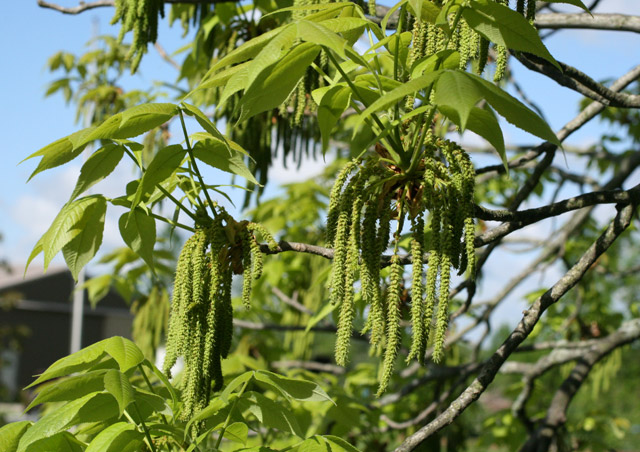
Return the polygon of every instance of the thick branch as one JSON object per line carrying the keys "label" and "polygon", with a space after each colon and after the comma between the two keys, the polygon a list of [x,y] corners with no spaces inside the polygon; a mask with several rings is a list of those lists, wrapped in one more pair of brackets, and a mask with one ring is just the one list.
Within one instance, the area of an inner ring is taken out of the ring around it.
{"label": "thick branch", "polygon": [[[93,2],[87,3],[80,1],[78,6],[74,7],[66,7],[53,3],[42,0],[38,0],[37,3],[40,7],[54,10],[65,14],[76,15],[85,12],[85,11],[101,7],[112,7],[116,4],[114,0],[97,0]],[[202,4],[209,4],[226,3],[230,0],[164,0],[165,3]]]}
{"label": "thick branch", "polygon": [[585,14],[573,14],[552,13],[548,14],[540,14],[536,15],[535,24],[538,29],[589,29],[619,31],[627,31],[640,33],[640,17],[618,14],[606,14],[600,13],[591,15]]}
{"label": "thick branch", "polygon": [[621,209],[607,229],[589,248],[575,265],[551,288],[535,301],[525,313],[518,325],[483,367],[478,376],[448,408],[434,420],[409,437],[397,448],[395,452],[407,452],[412,450],[428,437],[451,423],[486,390],[495,377],[502,365],[515,349],[527,338],[546,309],[556,302],[578,283],[593,264],[613,243],[629,225],[634,214],[640,193],[635,192],[634,203]]}
{"label": "thick branch", "polygon": [[567,411],[572,400],[588,376],[594,365],[613,350],[636,340],[640,338],[640,318],[625,323],[615,332],[604,338],[589,350],[583,353],[574,368],[556,392],[548,409],[545,417],[540,426],[529,438],[522,448],[521,452],[547,452],[558,430],[563,427],[567,420]]}

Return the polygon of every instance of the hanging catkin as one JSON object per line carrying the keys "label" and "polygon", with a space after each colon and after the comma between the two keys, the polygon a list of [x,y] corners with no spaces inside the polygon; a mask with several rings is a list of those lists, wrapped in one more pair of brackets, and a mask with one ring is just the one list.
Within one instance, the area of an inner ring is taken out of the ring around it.
{"label": "hanging catkin", "polygon": [[[336,362],[344,366],[348,360],[348,352],[354,313],[355,280],[359,272],[361,297],[368,306],[368,314],[363,331],[369,333],[372,355],[382,355],[382,367],[378,395],[383,393],[392,377],[401,339],[402,295],[404,288],[403,268],[398,251],[403,220],[411,219],[411,321],[413,337],[407,359],[424,360],[428,342],[434,345],[433,360],[442,360],[449,313],[448,309],[451,267],[464,273],[466,267],[471,277],[475,271],[473,205],[474,170],[467,154],[454,142],[432,138],[427,142],[421,165],[422,177],[411,176],[402,181],[400,170],[372,158],[362,162],[355,160],[348,162],[338,176],[330,195],[327,231],[327,237],[334,251],[331,273],[331,301],[340,307],[336,345]],[[388,246],[392,218],[397,224],[397,231],[394,235],[394,250],[390,259],[390,275],[384,298],[380,285],[381,258]],[[426,250],[429,254],[425,276],[423,257]],[[394,183],[384,183],[390,176],[395,178]],[[430,223],[424,227],[427,211]]]}
{"label": "hanging catkin", "polygon": [[169,377],[178,357],[183,355],[185,364],[182,385],[183,408],[180,418],[187,420],[208,404],[211,392],[219,390],[223,384],[221,359],[226,358],[231,348],[233,332],[233,312],[231,300],[231,286],[233,274],[244,274],[242,299],[245,306],[249,306],[252,279],[259,276],[262,266],[262,257],[255,233],[259,233],[273,251],[277,246],[275,240],[260,224],[245,222],[236,222],[222,207],[217,207],[216,219],[200,222],[193,236],[187,240],[179,256],[176,272],[167,339],[167,349],[163,370]]}

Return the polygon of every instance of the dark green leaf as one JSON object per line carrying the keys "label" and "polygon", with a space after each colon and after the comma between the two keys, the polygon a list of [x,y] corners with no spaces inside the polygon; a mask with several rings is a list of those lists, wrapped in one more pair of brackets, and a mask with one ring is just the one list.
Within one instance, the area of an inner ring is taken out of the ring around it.
{"label": "dark green leaf", "polygon": [[239,387],[251,379],[254,375],[254,371],[246,371],[233,379],[229,384],[227,384],[224,390],[220,395],[219,398],[226,403],[228,403],[230,394]]}
{"label": "dark green leaf", "polygon": [[71,201],[97,183],[109,175],[115,168],[124,155],[125,148],[123,146],[114,144],[108,144],[92,154],[82,166],[78,180],[70,199]]}
{"label": "dark green leaf", "polygon": [[238,405],[242,411],[248,411],[254,415],[266,428],[273,428],[288,433],[292,433],[300,437],[304,436],[293,413],[282,405],[273,401],[258,393],[251,392],[238,399]]}
{"label": "dark green leaf", "polygon": [[130,213],[126,213],[121,216],[119,220],[119,228],[121,235],[128,246],[149,265],[152,270],[154,269],[153,256],[153,250],[156,240],[156,226],[154,218],[147,214],[143,209],[136,207]]}
{"label": "dark green leaf", "polygon": [[35,441],[28,446],[25,452],[82,452],[84,444],[68,432],[60,432],[52,436]]}
{"label": "dark green leaf", "polygon": [[580,0],[545,0],[551,3],[561,3],[570,4],[581,8],[586,12],[590,14],[591,14],[591,12],[585,4]]}

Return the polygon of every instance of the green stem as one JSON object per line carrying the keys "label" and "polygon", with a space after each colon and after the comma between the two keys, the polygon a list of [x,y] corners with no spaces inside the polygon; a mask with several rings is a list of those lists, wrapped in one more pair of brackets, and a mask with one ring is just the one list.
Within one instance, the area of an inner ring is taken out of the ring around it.
{"label": "green stem", "polygon": [[[160,184],[156,184],[156,187],[169,199],[177,205],[177,207],[184,211],[189,217],[196,221],[195,215],[188,209],[178,200],[174,197],[165,189]],[[137,160],[130,150],[125,147],[125,150],[127,154],[141,170],[144,173],[146,170]]]}
{"label": "green stem", "polygon": [[151,211],[150,216],[151,216],[156,219],[164,222],[172,226],[180,228],[191,232],[196,232],[195,228],[174,221],[153,213]]}
{"label": "green stem", "polygon": [[224,424],[217,439],[215,446],[215,449],[219,449],[221,443],[224,436],[224,432],[225,432],[229,424],[231,419],[231,415],[236,406],[239,399],[243,394],[247,387],[251,379],[248,379],[243,385],[235,400],[234,400],[227,416]]}
{"label": "green stem", "polygon": [[[147,444],[152,452],[157,452],[152,440],[148,429],[138,409],[135,400],[132,405],[136,411],[136,413],[139,417],[147,442]],[[137,424],[125,409],[124,413],[125,417],[132,423],[137,426]]]}
{"label": "green stem", "polygon": [[188,136],[188,135],[182,109],[179,109],[181,123],[186,145],[187,147],[187,152],[195,173],[197,177],[209,205],[214,218],[217,216],[215,211],[214,204],[211,199],[208,192],[205,184],[201,174],[198,168]]}
{"label": "green stem", "polygon": [[[362,97],[354,84],[341,67],[340,65],[333,55],[331,50],[327,48],[324,49],[327,53],[328,57],[335,66],[354,94],[358,99],[366,108],[368,105]],[[384,130],[384,126],[379,118],[376,113],[372,113],[371,115],[374,121],[377,125],[379,127],[380,131]],[[398,149],[402,152],[402,146],[398,147],[398,143],[392,143],[394,149]]]}

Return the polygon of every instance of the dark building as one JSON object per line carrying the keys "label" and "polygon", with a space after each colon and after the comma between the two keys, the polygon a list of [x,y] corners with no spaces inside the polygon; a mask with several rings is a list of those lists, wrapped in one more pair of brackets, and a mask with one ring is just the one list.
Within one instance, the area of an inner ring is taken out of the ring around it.
{"label": "dark building", "polygon": [[[68,354],[70,350],[73,291],[75,287],[74,280],[66,268],[50,269],[47,273],[30,271],[23,280],[22,269],[17,269],[10,275],[0,275],[0,295],[9,294],[16,300],[10,310],[0,310],[0,327],[23,325],[29,329],[29,335],[21,341],[22,351],[18,353],[14,351],[5,349],[3,353],[4,366],[0,371],[1,382],[9,389],[9,397],[15,397],[16,391],[32,383],[34,375],[41,373],[56,360]],[[84,309],[82,333],[82,347],[115,335],[130,337],[132,316],[124,300],[114,293],[110,293],[93,308],[89,305],[85,290],[84,297]]]}

